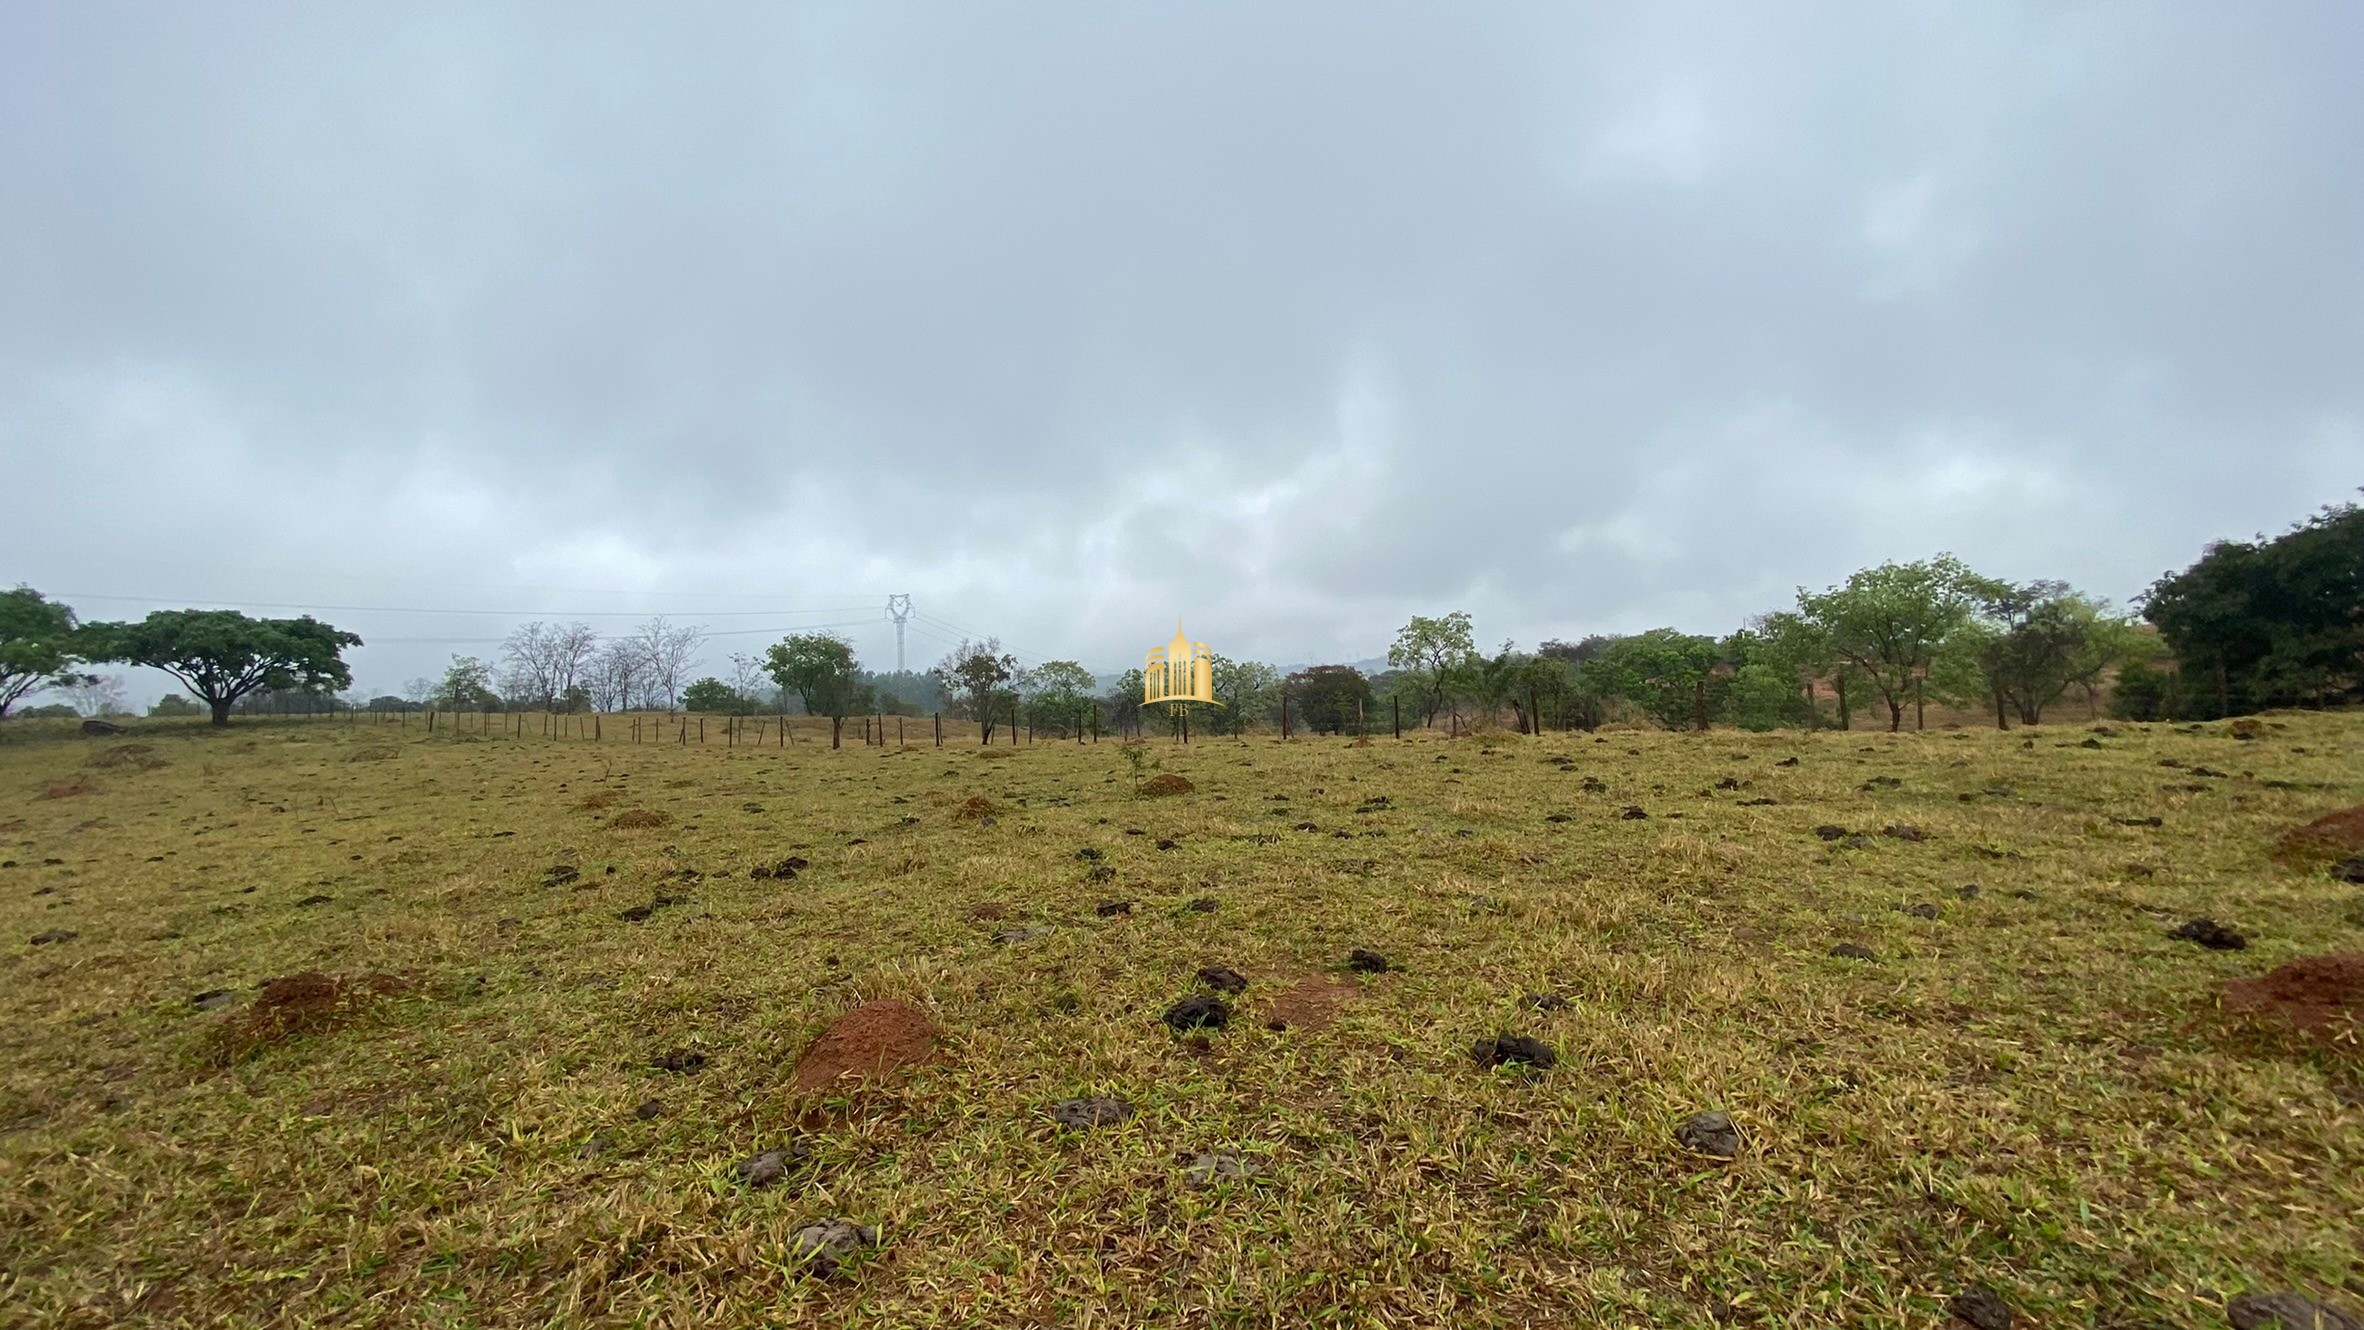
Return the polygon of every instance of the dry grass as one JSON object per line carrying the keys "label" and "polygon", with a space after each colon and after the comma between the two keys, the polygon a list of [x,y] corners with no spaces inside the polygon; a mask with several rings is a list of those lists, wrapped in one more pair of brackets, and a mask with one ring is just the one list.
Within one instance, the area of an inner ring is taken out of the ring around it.
{"label": "dry grass", "polygon": [[[2206,730],[1548,736],[1154,746],[1194,793],[1140,801],[1114,745],[967,750],[659,745],[442,734],[303,724],[138,728],[155,757],[87,783],[88,740],[10,738],[0,751],[0,992],[0,1324],[43,1326],[333,1324],[796,1326],[1935,1325],[1952,1290],[1984,1280],[2040,1325],[2220,1326],[2227,1293],[2290,1285],[2364,1302],[2364,1094],[2352,1023],[2300,1040],[2220,1011],[2221,985],[2307,954],[2364,949],[2356,887],[2271,857],[2282,832],[2364,797],[2364,716],[2276,716],[2253,742]],[[832,1017],[883,998],[915,1003],[942,1034],[938,1060],[899,1085],[799,1100],[790,1068]],[[801,1278],[787,1257],[795,1230],[830,1215],[881,1229],[880,1249],[835,1280]],[[1177,1038],[1157,1018],[1211,964],[1248,976],[1229,1029]],[[1740,1159],[1721,1165],[1675,1145],[1673,1126],[1696,1109],[1727,1111],[1744,1133]],[[1501,1031],[1542,1037],[1560,1056],[1549,1073],[1476,1069],[1470,1042]],[[1124,1124],[1079,1134],[1051,1122],[1054,1101],[1102,1093],[1135,1107]],[[2208,952],[2163,934],[2198,913],[2248,932],[2248,951]],[[1253,1160],[1254,1180],[1191,1188],[1179,1165],[1213,1149]],[[801,1143],[796,1170],[776,1186],[742,1187],[733,1161]],[[274,1015],[298,989],[336,995],[317,1022]],[[1395,962],[1346,989],[1351,947]],[[1265,1016],[1288,1001],[1320,1009],[1280,1031]],[[642,810],[670,826],[614,830]]]}

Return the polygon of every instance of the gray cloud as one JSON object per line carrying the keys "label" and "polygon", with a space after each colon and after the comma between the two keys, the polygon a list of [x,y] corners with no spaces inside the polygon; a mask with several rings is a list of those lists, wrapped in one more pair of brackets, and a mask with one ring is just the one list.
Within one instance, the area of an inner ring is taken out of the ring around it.
{"label": "gray cloud", "polygon": [[[1161,639],[1175,614],[1228,653],[1290,660],[1371,655],[1408,614],[1469,607],[1489,640],[1679,623],[1713,631],[1865,563],[1950,549],[1999,574],[2063,576],[2122,599],[2214,537],[2280,527],[2364,476],[2363,15],[2349,4],[2199,7],[2146,4],[1627,9],[1292,6],[584,9],[12,6],[0,31],[0,456],[18,497],[0,534],[0,576],[86,594],[89,615],[186,601],[629,612],[653,608],[735,629],[829,621],[904,589],[939,621],[1000,633],[1025,651],[1116,665]],[[350,611],[364,684],[386,686],[506,627],[501,616]],[[892,641],[874,622],[854,633],[874,661]]]}

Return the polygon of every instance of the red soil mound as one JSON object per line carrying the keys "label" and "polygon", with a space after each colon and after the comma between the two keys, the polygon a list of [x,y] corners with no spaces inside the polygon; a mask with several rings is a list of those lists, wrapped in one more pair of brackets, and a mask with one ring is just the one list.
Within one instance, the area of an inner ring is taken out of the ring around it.
{"label": "red soil mound", "polygon": [[329,1030],[345,1023],[376,998],[407,987],[401,980],[389,975],[373,975],[350,981],[338,979],[316,972],[305,972],[266,981],[240,1024],[235,1043],[275,1043],[299,1034]]}
{"label": "red soil mound", "polygon": [[2279,856],[2288,859],[2325,859],[2364,852],[2364,804],[2327,815],[2285,834],[2277,846]]}
{"label": "red soil mound", "polygon": [[2279,1015],[2301,1030],[2316,1030],[2328,1026],[2345,1014],[2364,1020],[2364,953],[2346,953],[2300,958],[2257,978],[2230,982],[2226,986],[2226,1008],[2261,1015]]}
{"label": "red soil mound", "polygon": [[1340,1007],[1360,996],[1360,987],[1351,982],[1325,977],[1304,979],[1272,999],[1266,1014],[1267,1028],[1312,1032],[1320,1030],[1333,1023]]}
{"label": "red soil mound", "polygon": [[808,1048],[796,1064],[791,1078],[794,1091],[804,1093],[830,1088],[849,1078],[891,1082],[910,1069],[933,1060],[936,1032],[925,1011],[910,1002],[888,999],[860,1004],[837,1019]]}
{"label": "red soil mound", "polygon": [[977,795],[966,799],[955,807],[954,814],[957,819],[974,820],[995,815],[1001,811],[1001,806],[985,796]]}
{"label": "red soil mound", "polygon": [[1145,796],[1164,796],[1191,793],[1195,787],[1188,779],[1178,774],[1166,773],[1150,779],[1140,787],[1140,793]]}

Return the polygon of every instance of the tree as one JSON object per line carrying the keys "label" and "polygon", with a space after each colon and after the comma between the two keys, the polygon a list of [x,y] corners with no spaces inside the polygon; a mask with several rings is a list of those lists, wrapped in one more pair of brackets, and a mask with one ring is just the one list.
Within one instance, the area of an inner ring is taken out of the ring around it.
{"label": "tree", "polygon": [[344,648],[361,645],[362,639],[307,616],[291,619],[255,619],[230,610],[155,611],[138,623],[101,625],[96,633],[105,644],[99,658],[165,670],[210,706],[213,725],[227,725],[233,705],[256,689],[349,688],[351,673],[342,658]]}
{"label": "tree", "polygon": [[646,686],[641,643],[638,637],[612,639],[606,642],[590,664],[587,676],[587,684],[595,706],[602,711],[630,711],[641,699]]}
{"label": "tree", "polygon": [[1987,620],[1974,654],[1997,710],[1998,728],[2002,726],[2006,706],[2016,712],[2023,725],[2040,725],[2043,710],[2069,688],[2080,658],[2084,656],[2092,624],[2099,618],[2098,607],[2059,581],[2036,581],[2018,585],[2003,583],[1987,598]]}
{"label": "tree", "polygon": [[650,701],[663,696],[668,711],[678,706],[680,691],[692,670],[705,639],[703,626],[676,626],[659,616],[645,622],[636,630],[633,639],[637,664]]}
{"label": "tree", "polygon": [[1269,723],[1277,706],[1282,687],[1282,677],[1277,668],[1262,662],[1234,661],[1219,655],[1214,658],[1211,674],[1214,694],[1224,705],[1220,720],[1210,724],[1210,729],[1222,728],[1234,733],[1244,733],[1251,724]]}
{"label": "tree", "polygon": [[1300,716],[1309,730],[1334,734],[1343,733],[1363,717],[1371,695],[1368,678],[1348,664],[1316,665],[1287,676],[1286,686]]}
{"label": "tree", "polygon": [[32,588],[22,585],[0,594],[0,718],[5,718],[11,706],[28,694],[63,680],[69,673],[69,667],[83,658],[88,642],[69,606],[48,599]]}
{"label": "tree", "polygon": [[841,746],[842,720],[855,709],[867,705],[867,689],[862,683],[850,642],[830,632],[795,634],[767,649],[766,657],[769,673],[782,689],[798,693],[808,714],[829,716],[832,722],[832,748]]}
{"label": "tree", "polygon": [[1661,628],[1617,639],[1606,646],[1588,668],[1597,674],[1606,692],[1626,699],[1664,728],[1674,730],[1689,727],[1703,728],[1722,715],[1730,680],[1729,671],[1718,672],[1725,658],[1716,639]]}
{"label": "tree", "polygon": [[1061,728],[1080,736],[1092,706],[1091,691],[1095,681],[1091,673],[1077,662],[1056,660],[1042,663],[1027,675],[1030,709],[1038,718],[1048,716]]}
{"label": "tree", "polygon": [[2329,508],[2273,540],[2211,543],[2192,567],[2162,576],[2142,597],[2142,615],[2157,627],[2180,663],[2186,707],[2217,716],[2283,705],[2321,706],[2364,697],[2364,510],[2349,504]]}
{"label": "tree", "polygon": [[61,679],[55,686],[78,715],[89,718],[128,714],[123,677],[114,675],[75,674]]}
{"label": "tree", "polygon": [[1463,669],[1476,654],[1470,615],[1460,610],[1435,618],[1416,616],[1399,631],[1388,653],[1389,664],[1404,673],[1411,692],[1420,700],[1423,724],[1432,723],[1434,715],[1448,702]]}
{"label": "tree", "polygon": [[684,689],[681,700],[684,709],[690,712],[738,715],[753,714],[758,708],[756,701],[718,678],[706,677],[693,682]]}
{"label": "tree", "polygon": [[1555,639],[1543,642],[1536,651],[1539,658],[1557,663],[1561,668],[1561,686],[1559,695],[1561,723],[1588,731],[1596,729],[1606,720],[1608,695],[1600,674],[1590,666],[1608,646],[1618,639],[1613,636],[1594,634],[1571,643]]}
{"label": "tree", "polygon": [[436,683],[428,699],[431,705],[439,709],[486,711],[500,709],[504,704],[493,688],[491,666],[481,658],[455,655],[441,680]]}
{"label": "tree", "polygon": [[1101,700],[1110,726],[1120,733],[1138,732],[1142,716],[1145,679],[1143,670],[1136,668],[1125,672]]}
{"label": "tree", "polygon": [[995,714],[1007,694],[1004,688],[1023,677],[1015,656],[1003,650],[997,638],[988,638],[981,642],[962,641],[933,670],[941,688],[961,698],[959,705],[981,725],[981,741],[990,744]]}
{"label": "tree", "polygon": [[178,693],[168,693],[159,699],[147,712],[151,718],[179,718],[205,714],[205,709],[188,696]]}
{"label": "tree", "polygon": [[1905,703],[1920,701],[1928,674],[1947,641],[1973,621],[1982,600],[1993,595],[2000,584],[1978,576],[1953,555],[1942,554],[1931,560],[1905,564],[1888,563],[1852,574],[1844,585],[1815,594],[1799,588],[1797,613],[1826,637],[1832,656],[1870,681],[1890,713],[1892,732],[1900,730]]}
{"label": "tree", "polygon": [[544,710],[559,710],[558,701],[586,677],[599,645],[596,632],[586,623],[560,625],[534,621],[521,626],[503,640],[504,686],[511,700]]}

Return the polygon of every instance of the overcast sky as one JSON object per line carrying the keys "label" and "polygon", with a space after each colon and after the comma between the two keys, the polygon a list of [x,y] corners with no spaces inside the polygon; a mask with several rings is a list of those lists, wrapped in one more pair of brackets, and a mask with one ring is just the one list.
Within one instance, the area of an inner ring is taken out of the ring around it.
{"label": "overcast sky", "polygon": [[893,665],[883,597],[914,596],[913,663],[931,663],[963,629],[998,634],[1025,655],[1121,668],[1184,623],[1227,655],[1293,662],[1375,656],[1408,615],[1470,609],[1484,643],[1671,625],[1716,633],[1865,564],[1952,550],[1997,576],[2058,576],[2123,602],[2211,539],[2281,529],[2364,480],[2364,4],[2295,4],[1434,5],[549,6],[12,4],[0,12],[0,574],[105,619],[187,604],[309,608],[364,635],[356,683],[383,692],[529,617],[584,617],[613,628],[648,610],[714,626],[716,658],[803,623],[844,623],[870,665]]}

